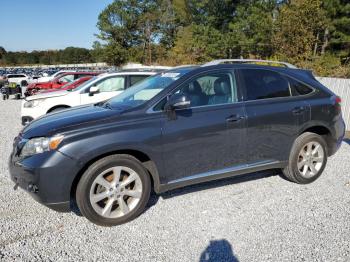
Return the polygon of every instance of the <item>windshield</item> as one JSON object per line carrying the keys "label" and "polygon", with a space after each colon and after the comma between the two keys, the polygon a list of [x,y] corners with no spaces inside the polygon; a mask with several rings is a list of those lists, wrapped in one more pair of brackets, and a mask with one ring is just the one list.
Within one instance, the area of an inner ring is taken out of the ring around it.
{"label": "windshield", "polygon": [[[97,78],[97,76],[95,76],[93,77],[87,81],[85,82],[73,89],[67,90],[68,91],[75,91],[80,90],[88,85],[92,82],[96,80]],[[68,83],[71,84],[73,83]]]}
{"label": "windshield", "polygon": [[150,100],[167,87],[172,83],[178,79],[189,71],[188,67],[187,70],[168,71],[148,78],[132,86],[131,88],[107,101],[104,105],[106,107],[110,107],[114,108],[120,106],[132,108],[143,104]]}

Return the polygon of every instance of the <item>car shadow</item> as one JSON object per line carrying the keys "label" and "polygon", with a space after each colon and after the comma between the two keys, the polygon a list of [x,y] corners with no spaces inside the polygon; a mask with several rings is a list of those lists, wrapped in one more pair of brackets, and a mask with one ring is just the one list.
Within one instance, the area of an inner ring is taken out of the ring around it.
{"label": "car shadow", "polygon": [[214,188],[222,187],[233,184],[237,184],[256,180],[269,177],[278,175],[282,176],[281,170],[268,170],[266,171],[258,172],[241,175],[223,179],[206,182],[177,189],[172,190],[161,194],[160,196],[164,199],[166,199],[178,196]]}
{"label": "car shadow", "polygon": [[207,247],[202,253],[200,257],[199,262],[218,262],[222,261],[229,262],[239,262],[238,258],[234,255],[231,244],[225,239],[221,239],[223,240],[211,240],[208,246]]}

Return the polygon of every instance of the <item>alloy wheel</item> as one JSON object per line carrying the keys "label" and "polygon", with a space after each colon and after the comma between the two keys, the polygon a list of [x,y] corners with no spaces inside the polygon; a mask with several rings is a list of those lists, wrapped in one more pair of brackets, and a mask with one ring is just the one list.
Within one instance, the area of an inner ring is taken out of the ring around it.
{"label": "alloy wheel", "polygon": [[313,141],[306,144],[305,145],[301,150],[298,156],[297,167],[301,175],[306,178],[310,178],[318,174],[318,173],[321,169],[323,165],[325,154],[324,150],[321,144],[315,141]]}
{"label": "alloy wheel", "polygon": [[101,216],[107,218],[116,218],[125,216],[132,211],[136,207],[140,200],[142,195],[142,183],[139,174],[130,168],[123,166],[116,166],[108,169],[99,174],[94,180],[90,189],[90,194],[89,196],[90,202],[95,212]]}

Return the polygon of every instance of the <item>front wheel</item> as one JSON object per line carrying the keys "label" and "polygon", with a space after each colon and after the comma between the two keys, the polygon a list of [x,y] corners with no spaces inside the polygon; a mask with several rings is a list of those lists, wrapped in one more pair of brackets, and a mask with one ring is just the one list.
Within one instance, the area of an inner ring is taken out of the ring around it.
{"label": "front wheel", "polygon": [[283,171],[283,172],[287,179],[300,184],[307,184],[312,182],[316,180],[322,173],[326,165],[328,152],[325,140],[321,136],[314,133],[306,132],[299,136],[294,143],[291,152],[288,165]]}
{"label": "front wheel", "polygon": [[122,224],[131,221],[141,214],[145,208],[150,196],[151,187],[151,183],[149,175],[141,163],[134,157],[127,155],[112,155],[99,160],[90,166],[79,181],[76,193],[76,198],[77,204],[82,214],[93,223],[103,226],[113,226]]}

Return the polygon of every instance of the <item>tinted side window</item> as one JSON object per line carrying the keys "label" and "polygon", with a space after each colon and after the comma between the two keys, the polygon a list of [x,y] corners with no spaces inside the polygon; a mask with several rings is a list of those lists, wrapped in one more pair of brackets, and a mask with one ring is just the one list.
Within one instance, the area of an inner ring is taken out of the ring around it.
{"label": "tinted side window", "polygon": [[144,79],[148,77],[148,75],[130,75],[130,86],[131,86],[138,82],[143,80]]}
{"label": "tinted side window", "polygon": [[242,79],[245,85],[246,91],[246,96],[245,100],[257,100],[262,99],[283,97],[287,97],[291,96],[291,94],[288,81],[282,76],[278,73],[273,71],[260,69],[240,69]]}
{"label": "tinted side window", "polygon": [[229,73],[208,73],[208,74],[198,77],[191,81],[182,85],[182,86],[176,91],[187,95],[191,102],[191,107],[210,105],[214,105],[231,103],[237,101],[237,97],[236,86],[233,76]]}
{"label": "tinted side window", "polygon": [[312,92],[313,90],[313,89],[298,81],[294,79],[290,78],[288,78],[290,85],[293,96],[306,95]]}

